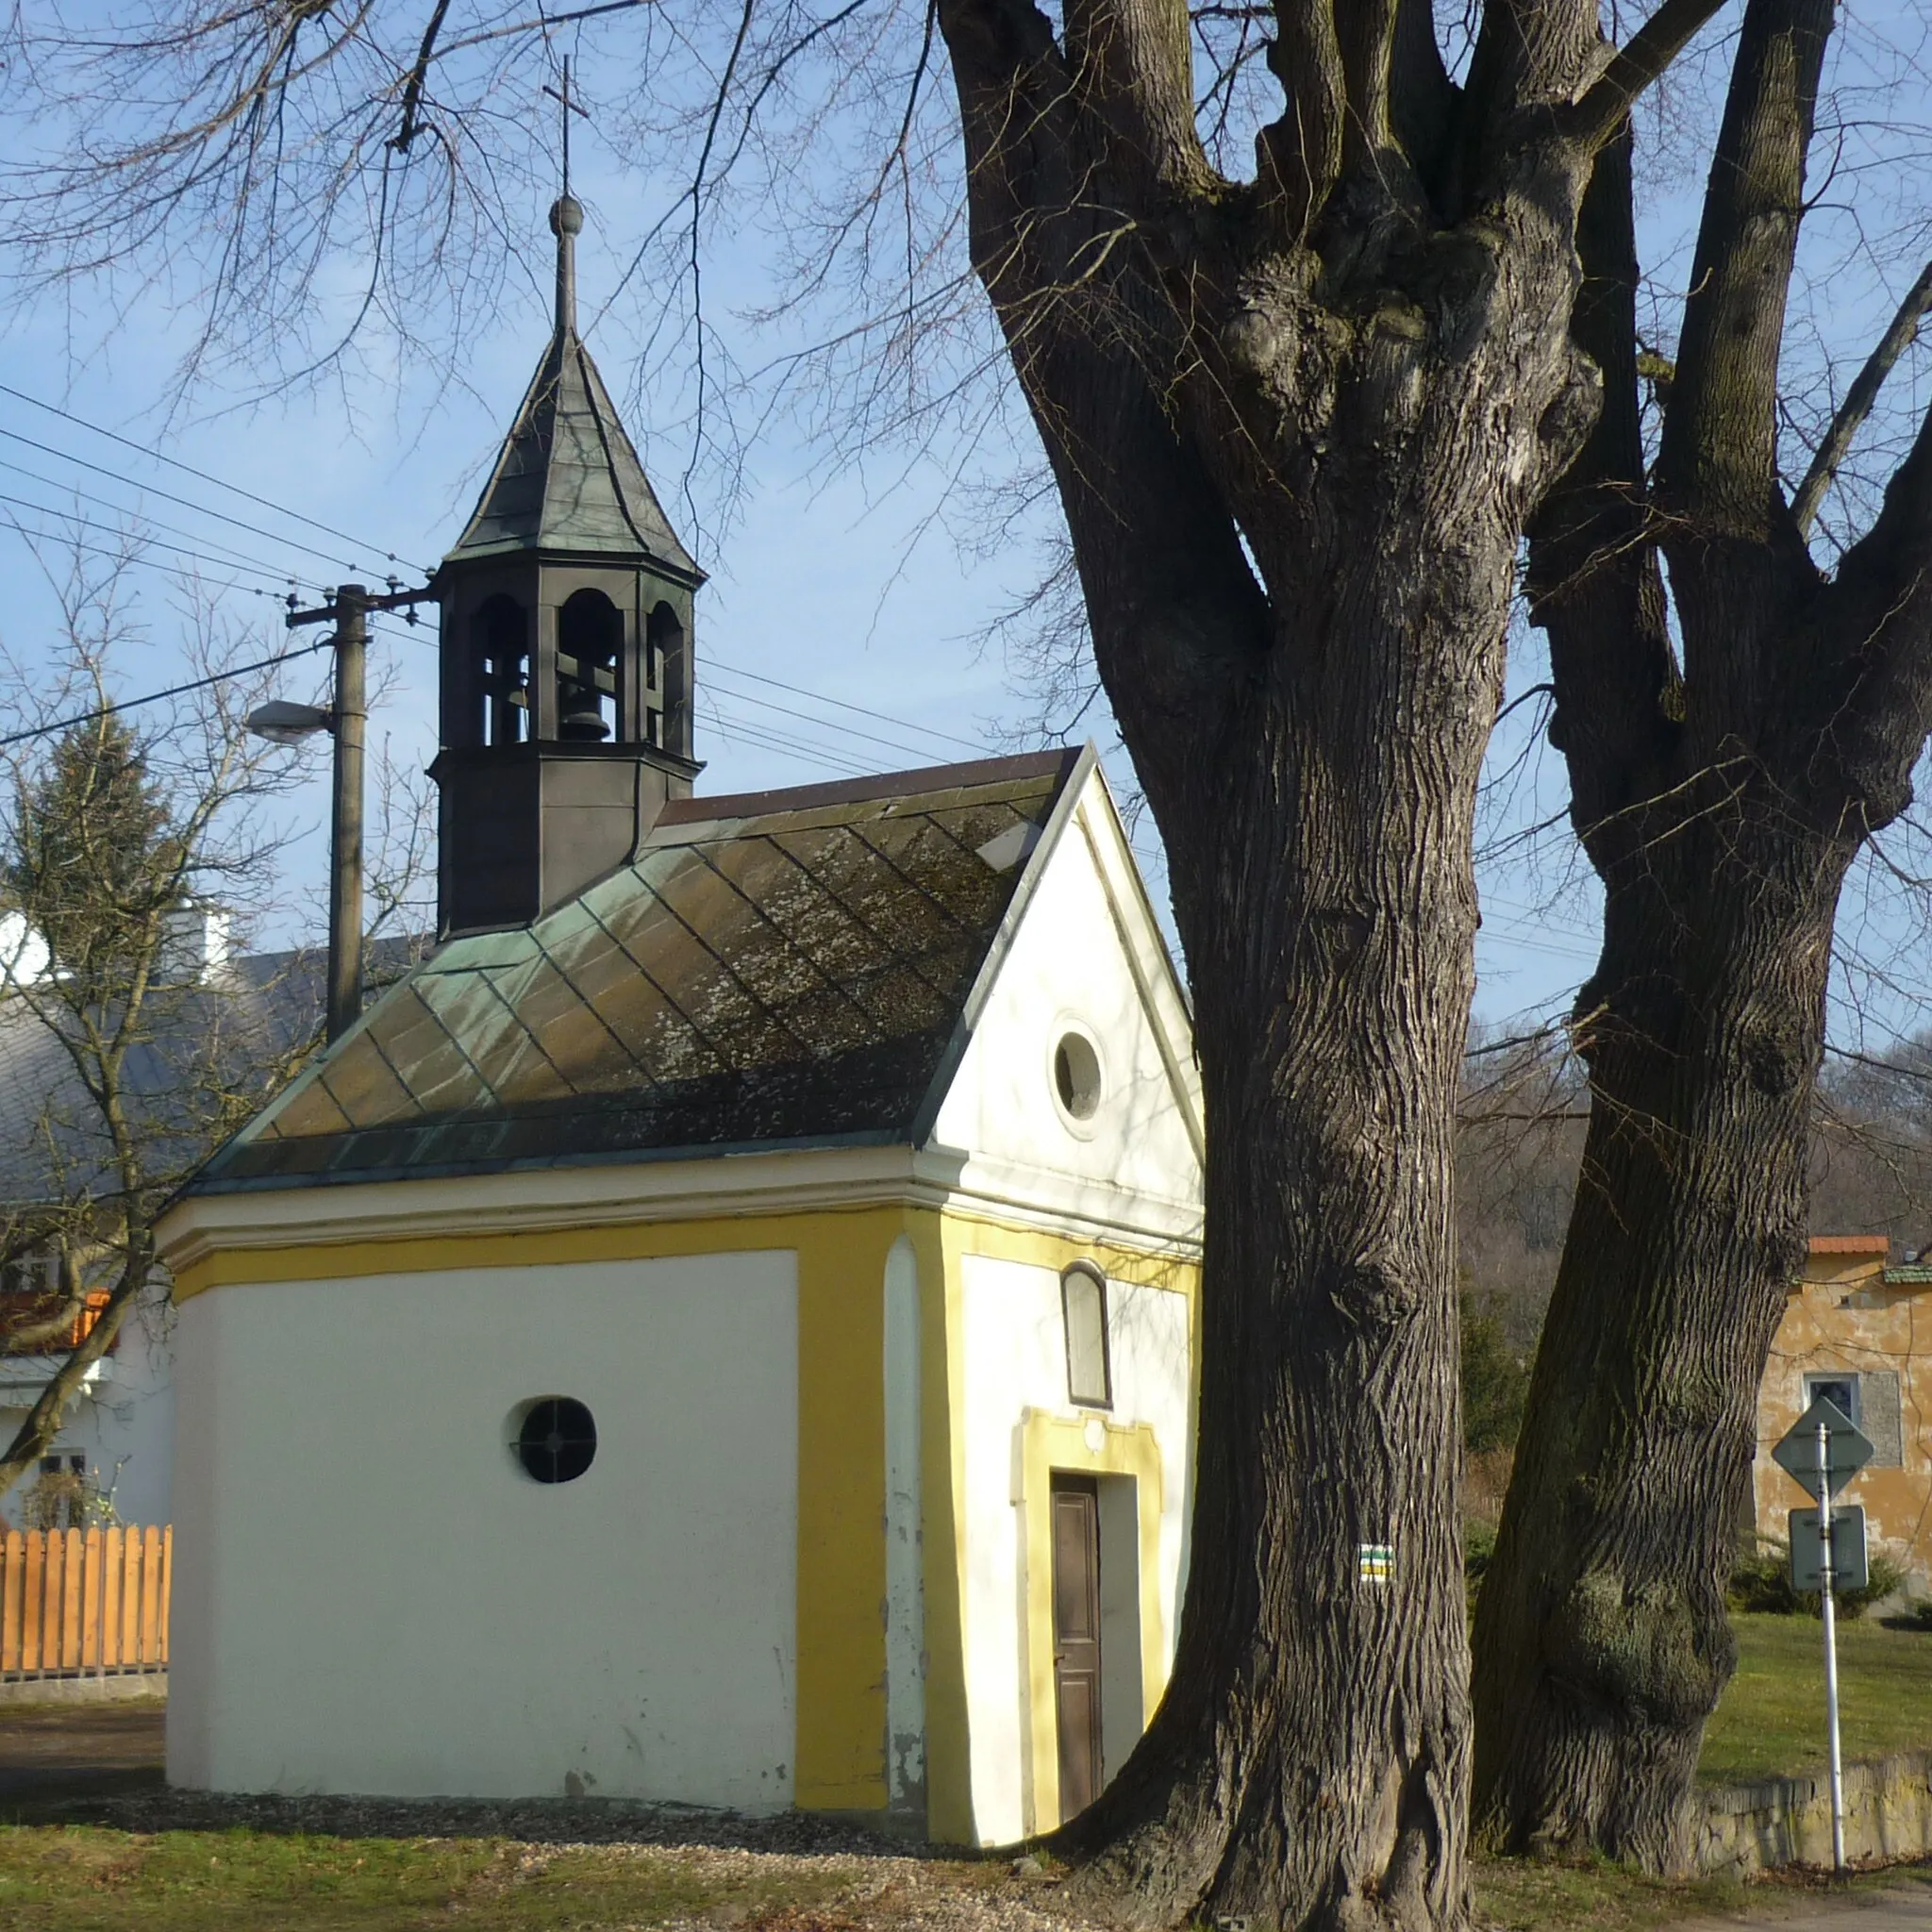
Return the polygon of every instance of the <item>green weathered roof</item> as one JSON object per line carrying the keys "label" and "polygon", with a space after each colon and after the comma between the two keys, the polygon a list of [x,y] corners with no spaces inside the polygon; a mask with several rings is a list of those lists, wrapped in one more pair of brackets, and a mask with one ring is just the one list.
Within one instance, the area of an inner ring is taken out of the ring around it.
{"label": "green weathered roof", "polygon": [[472,517],[446,561],[467,560],[540,550],[648,557],[696,578],[703,576],[670,525],[587,348],[572,328],[558,328],[553,335]]}
{"label": "green weathered roof", "polygon": [[732,1147],[917,1141],[926,1131],[964,1041],[974,991],[1045,857],[1035,849],[1083,767],[1083,753],[1057,752],[802,790],[672,804],[632,860],[529,927],[446,941],[209,1163],[197,1191],[698,1154]]}

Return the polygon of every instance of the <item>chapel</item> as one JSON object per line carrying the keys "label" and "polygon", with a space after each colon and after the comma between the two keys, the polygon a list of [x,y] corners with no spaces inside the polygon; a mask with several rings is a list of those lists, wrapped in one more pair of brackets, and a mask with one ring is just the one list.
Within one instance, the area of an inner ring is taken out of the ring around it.
{"label": "chapel", "polygon": [[1185,1566],[1194,1441],[1203,1115],[1187,1004],[1091,747],[736,795],[704,795],[694,738],[695,602],[705,577],[674,532],[576,326],[575,253],[583,209],[558,202],[556,325],[473,515],[441,564],[439,944],[212,1158],[158,1230],[178,1314],[169,1781],[221,1791],[635,1800],[858,1813],[940,1841],[991,1844],[1049,1828],[1091,1802],[1142,1731],[1167,1679]]}

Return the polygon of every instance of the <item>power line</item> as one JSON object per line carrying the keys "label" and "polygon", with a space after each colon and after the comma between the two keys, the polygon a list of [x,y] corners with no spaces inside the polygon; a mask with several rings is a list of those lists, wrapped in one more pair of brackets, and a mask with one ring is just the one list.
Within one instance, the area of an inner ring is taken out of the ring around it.
{"label": "power line", "polygon": [[[334,563],[349,562],[352,568],[359,566],[339,553],[325,551],[160,489],[28,437],[20,432],[0,426],[0,436],[142,491],[150,492],[198,514],[207,515],[253,534]],[[379,553],[391,561],[396,560],[391,553]],[[358,553],[366,558],[368,551]]]}
{"label": "power line", "polygon": [[954,733],[917,724],[911,722],[732,665],[724,660],[713,658],[706,660],[709,669],[761,684],[858,714],[959,745],[984,756],[988,749],[982,741],[970,740]]}
{"label": "power line", "polygon": [[[801,719],[795,708],[789,708],[744,691],[730,691],[726,693],[735,703],[751,705],[802,723],[808,722],[838,732],[848,739],[879,746],[897,755],[917,757],[929,755],[898,740],[888,740],[854,726],[837,724],[829,721]],[[922,728],[907,722],[903,727],[913,732]]]}
{"label": "power line", "polygon": [[[152,570],[175,577],[191,585],[207,588],[207,579],[196,572],[152,561],[146,558],[61,533],[28,528],[10,514],[3,520],[21,537],[60,543],[78,551],[114,560],[131,568]],[[221,588],[238,590],[279,603],[283,593],[237,581]],[[158,545],[173,554],[190,556],[194,555],[167,544]],[[204,559],[218,569],[235,568],[215,563],[213,559]],[[58,515],[61,512],[41,511],[44,514]]]}
{"label": "power line", "polygon": [[[129,449],[282,515],[347,542],[358,553],[378,555],[392,562],[406,562],[393,553],[309,516],[197,468],[45,401],[0,382],[0,392],[54,415]],[[408,565],[411,569],[425,570],[423,565]]]}
{"label": "power line", "polygon": [[[216,541],[216,548],[226,554],[219,555],[161,541],[156,546],[179,556],[224,569],[241,568],[278,583],[319,589],[324,587]],[[0,492],[0,502],[84,528],[122,535],[115,525],[96,521],[81,513]],[[144,525],[192,540],[198,534],[136,511],[127,512]],[[53,484],[55,479],[42,477],[0,458],[0,468],[15,470],[34,480]],[[130,541],[143,543],[156,541],[142,535],[129,537]]]}
{"label": "power line", "polygon": [[325,639],[315,643],[298,646],[255,663],[228,668],[195,680],[132,699],[111,703],[65,719],[0,738],[0,750],[43,737],[64,732],[115,714],[208,688],[280,665],[302,656],[331,647],[333,639]]}

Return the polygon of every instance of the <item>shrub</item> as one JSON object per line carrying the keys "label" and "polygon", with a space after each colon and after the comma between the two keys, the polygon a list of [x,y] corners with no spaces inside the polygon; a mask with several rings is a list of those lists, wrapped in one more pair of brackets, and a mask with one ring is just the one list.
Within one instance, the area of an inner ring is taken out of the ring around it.
{"label": "shrub", "polygon": [[1464,1525],[1465,1574],[1472,1583],[1478,1582],[1485,1574],[1492,1559],[1497,1539],[1496,1524],[1478,1520],[1467,1520]]}
{"label": "shrub", "polygon": [[[1822,1593],[1795,1591],[1790,1582],[1789,1546],[1779,1539],[1756,1536],[1740,1553],[1732,1572],[1728,1594],[1731,1607],[1738,1611],[1777,1614],[1804,1613],[1823,1618]],[[1848,1620],[1859,1619],[1871,1606],[1894,1592],[1906,1578],[1901,1565],[1876,1551],[1868,1557],[1868,1582],[1862,1590],[1833,1591],[1837,1614]]]}
{"label": "shrub", "polygon": [[1513,1446],[1520,1431],[1527,1392],[1528,1374],[1521,1357],[1510,1347],[1493,1295],[1479,1305],[1474,1295],[1466,1291],[1459,1298],[1461,1371],[1464,1446],[1467,1451],[1479,1452]]}

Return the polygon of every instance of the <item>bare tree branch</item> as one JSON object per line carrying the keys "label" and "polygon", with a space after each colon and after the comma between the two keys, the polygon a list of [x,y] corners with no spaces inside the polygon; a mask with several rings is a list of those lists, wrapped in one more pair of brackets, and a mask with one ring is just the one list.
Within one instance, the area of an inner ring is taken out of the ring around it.
{"label": "bare tree branch", "polygon": [[1808,536],[1823,499],[1832,484],[1857,433],[1869,415],[1884,383],[1905,351],[1916,338],[1924,316],[1932,307],[1932,262],[1927,263],[1899,306],[1891,321],[1847,391],[1809,465],[1791,504],[1791,514],[1800,535]]}

